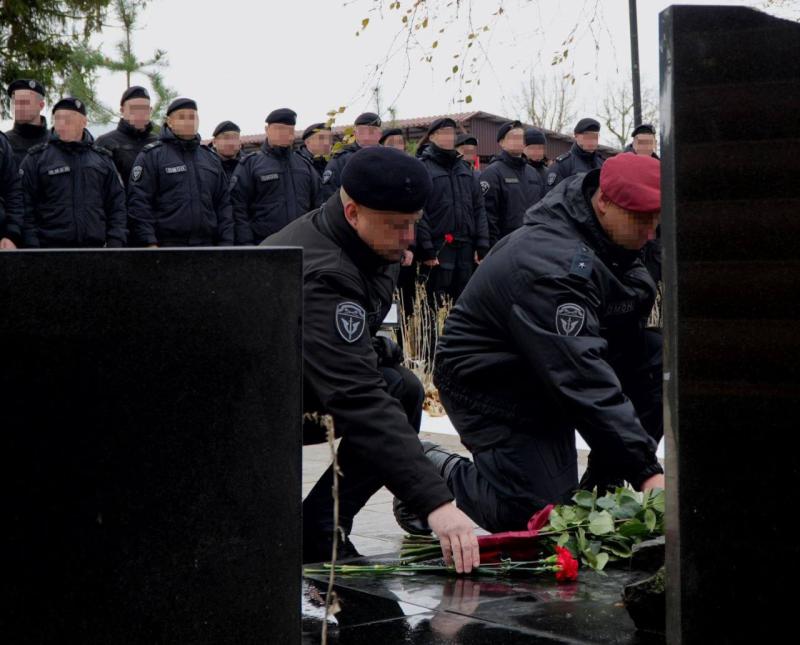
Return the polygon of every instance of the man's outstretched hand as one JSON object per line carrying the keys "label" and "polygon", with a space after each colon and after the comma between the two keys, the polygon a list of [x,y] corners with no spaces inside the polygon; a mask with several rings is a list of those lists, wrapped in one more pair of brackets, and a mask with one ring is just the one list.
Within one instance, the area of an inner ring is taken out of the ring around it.
{"label": "man's outstretched hand", "polygon": [[429,514],[427,520],[430,527],[439,538],[444,558],[447,566],[454,563],[457,573],[469,573],[480,565],[480,557],[478,541],[474,530],[472,521],[452,503],[447,503],[437,508]]}
{"label": "man's outstretched hand", "polygon": [[641,490],[644,491],[652,489],[665,489],[665,476],[662,474],[656,474],[644,481],[641,487]]}

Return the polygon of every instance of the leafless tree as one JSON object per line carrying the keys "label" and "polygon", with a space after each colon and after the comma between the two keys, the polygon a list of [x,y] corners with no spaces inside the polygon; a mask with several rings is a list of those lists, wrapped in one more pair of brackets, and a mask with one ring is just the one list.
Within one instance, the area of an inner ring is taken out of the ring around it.
{"label": "leafless tree", "polygon": [[522,83],[521,91],[516,100],[520,117],[529,122],[546,129],[557,132],[568,132],[575,118],[574,104],[575,96],[574,85],[568,77],[555,73],[548,77],[538,76],[531,70],[526,81]]}
{"label": "leafless tree", "polygon": [[[609,85],[606,89],[599,112],[603,127],[604,138],[608,144],[623,148],[631,142],[631,135],[635,126],[634,119],[632,87],[631,80],[628,78]],[[643,87],[642,92],[642,122],[652,124],[657,127],[658,107],[654,92],[651,88]]]}

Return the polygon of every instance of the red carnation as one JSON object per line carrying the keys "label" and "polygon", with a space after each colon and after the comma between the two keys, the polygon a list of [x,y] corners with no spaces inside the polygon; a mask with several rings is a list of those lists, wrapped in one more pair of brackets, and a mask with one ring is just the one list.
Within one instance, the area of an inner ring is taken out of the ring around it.
{"label": "red carnation", "polygon": [[449,233],[445,233],[444,238],[445,244],[451,244],[454,242],[454,238],[453,234]]}
{"label": "red carnation", "polygon": [[557,568],[556,577],[557,581],[562,582],[577,580],[579,566],[578,561],[574,558],[569,550],[563,547],[556,546],[556,562]]}

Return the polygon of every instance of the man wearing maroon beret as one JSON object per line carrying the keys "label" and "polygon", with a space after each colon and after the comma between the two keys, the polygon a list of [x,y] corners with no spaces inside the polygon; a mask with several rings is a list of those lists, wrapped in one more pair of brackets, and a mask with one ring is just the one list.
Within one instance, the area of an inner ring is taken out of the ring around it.
{"label": "man wearing maroon beret", "polygon": [[[655,298],[655,284],[640,260],[639,249],[654,236],[660,213],[660,162],[650,157],[624,153],[606,161],[603,167],[565,179],[526,213],[523,226],[498,242],[474,275],[447,320],[437,350],[434,380],[442,401],[464,445],[473,453],[471,461],[427,443],[426,456],[437,466],[459,505],[479,526],[493,532],[525,529],[531,515],[548,504],[566,503],[578,487],[603,490],[628,481],[637,491],[664,487],[664,477],[655,452],[663,433],[660,336],[644,328]],[[579,484],[575,429],[591,448],[590,467]],[[404,529],[425,533],[426,524],[396,501],[395,514]]]}

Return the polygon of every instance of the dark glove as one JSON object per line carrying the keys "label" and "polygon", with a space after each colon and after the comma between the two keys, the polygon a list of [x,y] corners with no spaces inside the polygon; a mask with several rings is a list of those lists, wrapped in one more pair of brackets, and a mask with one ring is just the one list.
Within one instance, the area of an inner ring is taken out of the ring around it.
{"label": "dark glove", "polygon": [[478,258],[478,259],[482,261],[485,258],[489,251],[489,249],[484,247],[478,247],[476,250]]}
{"label": "dark glove", "polygon": [[401,364],[404,358],[402,350],[399,345],[386,336],[379,335],[372,338],[372,345],[378,357],[378,365],[381,367],[392,367]]}

